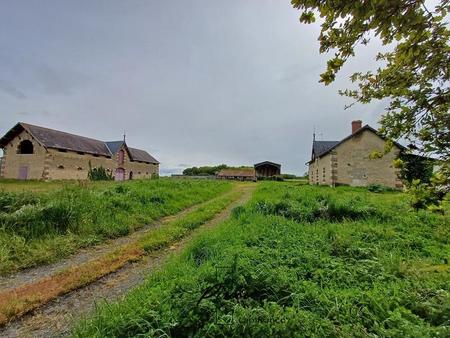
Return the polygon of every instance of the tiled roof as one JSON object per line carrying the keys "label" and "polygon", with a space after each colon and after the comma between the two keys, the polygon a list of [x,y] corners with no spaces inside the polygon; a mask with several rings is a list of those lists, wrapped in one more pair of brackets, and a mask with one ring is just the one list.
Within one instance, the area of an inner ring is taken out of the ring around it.
{"label": "tiled roof", "polygon": [[224,169],[220,170],[217,176],[222,177],[252,177],[256,176],[256,172],[254,168],[226,168],[228,169]]}
{"label": "tiled roof", "polygon": [[146,151],[134,148],[128,147],[128,149],[130,153],[133,160],[138,161],[146,162],[156,164],[160,163],[156,160],[156,159],[147,152]]}

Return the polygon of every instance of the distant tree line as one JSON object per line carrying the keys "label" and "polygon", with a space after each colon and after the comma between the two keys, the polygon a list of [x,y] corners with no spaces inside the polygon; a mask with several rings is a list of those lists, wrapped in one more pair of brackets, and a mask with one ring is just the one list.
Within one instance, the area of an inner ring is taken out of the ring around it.
{"label": "distant tree line", "polygon": [[225,164],[219,164],[221,165],[213,166],[209,166],[193,167],[187,168],[183,171],[183,175],[190,176],[205,176],[214,175],[218,172],[223,169],[249,168],[247,167],[249,166],[241,166],[237,167],[229,166]]}
{"label": "distant tree line", "polygon": [[187,168],[183,171],[183,175],[192,176],[205,176],[214,175],[219,171],[226,168],[231,168],[224,164],[219,164],[221,165],[213,166],[209,166],[193,167]]}

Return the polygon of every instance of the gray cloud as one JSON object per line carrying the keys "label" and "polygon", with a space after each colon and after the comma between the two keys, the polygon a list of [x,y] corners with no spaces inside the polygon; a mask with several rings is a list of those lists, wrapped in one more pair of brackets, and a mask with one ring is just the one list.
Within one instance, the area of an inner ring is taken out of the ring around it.
{"label": "gray cloud", "polygon": [[[319,74],[325,67],[326,56],[319,55],[317,38],[320,27],[301,25],[298,21],[298,12],[287,2],[260,0],[215,2],[198,0],[190,1],[188,6],[180,0],[168,1],[88,1],[70,2],[29,0],[0,3],[0,44],[0,73],[4,82],[0,84],[0,91],[7,94],[2,101],[0,132],[5,132],[22,116],[29,122],[105,140],[121,139],[125,128],[130,146],[146,148],[162,163],[163,172],[181,172],[184,166],[226,163],[232,165],[246,165],[265,160],[279,161],[286,172],[303,173],[310,153],[313,125],[328,139],[340,139],[349,133],[351,119],[362,118],[366,123],[376,124],[382,105],[359,106],[344,110],[349,101],[337,95],[337,89],[349,85],[347,78],[351,72],[370,66],[373,62],[369,47],[363,57],[346,65],[337,83],[326,87],[318,83]],[[31,112],[25,116],[13,112]]]}
{"label": "gray cloud", "polygon": [[16,88],[8,82],[0,80],[0,91],[9,95],[17,99],[18,99],[22,100],[27,98],[25,94],[20,90]]}

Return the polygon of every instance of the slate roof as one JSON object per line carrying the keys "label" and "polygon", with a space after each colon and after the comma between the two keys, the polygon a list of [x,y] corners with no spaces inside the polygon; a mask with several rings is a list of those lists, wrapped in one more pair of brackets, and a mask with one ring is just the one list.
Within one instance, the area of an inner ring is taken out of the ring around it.
{"label": "slate roof", "polygon": [[42,127],[24,123],[19,124],[26,130],[42,145],[47,148],[51,148],[69,150],[107,156],[112,156],[104,142],[94,139],[76,135],[60,131]]}
{"label": "slate roof", "polygon": [[317,158],[318,157],[323,153],[326,152],[336,146],[340,141],[318,141],[314,140],[313,143],[313,152]]}
{"label": "slate roof", "polygon": [[217,176],[222,177],[254,177],[256,176],[256,172],[254,168],[228,168],[220,170]]}
{"label": "slate roof", "polygon": [[[125,141],[120,141],[106,142],[73,134],[20,122],[19,122],[4,135],[0,140],[0,147],[4,148],[16,135],[24,130],[31,134],[38,143],[47,148],[59,149],[85,153],[110,157],[115,154],[124,142]],[[132,148],[128,148],[130,155],[133,160],[157,164],[160,163],[144,150]]]}
{"label": "slate roof", "polygon": [[117,152],[122,145],[123,145],[124,141],[120,140],[122,141],[109,141],[105,142],[105,143],[112,154],[118,153]]}

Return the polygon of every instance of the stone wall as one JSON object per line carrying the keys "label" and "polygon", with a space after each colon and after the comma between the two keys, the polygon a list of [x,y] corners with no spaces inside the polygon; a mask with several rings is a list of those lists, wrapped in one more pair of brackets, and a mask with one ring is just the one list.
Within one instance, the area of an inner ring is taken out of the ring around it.
{"label": "stone wall", "polygon": [[[47,149],[40,145],[27,131],[23,131],[12,140],[4,149],[4,155],[1,166],[1,176],[7,178],[18,178],[20,167],[26,166],[28,169],[28,174],[27,179],[60,180],[69,179],[77,179],[84,180],[88,178],[89,164],[90,161],[93,168],[102,166],[114,177],[116,168],[118,167],[118,158],[117,154],[112,158],[71,151],[64,151],[56,149]],[[151,178],[155,174],[159,174],[159,165],[133,161],[131,161],[125,150],[124,162],[122,166],[125,171],[125,179],[129,179],[131,171],[133,179]],[[17,154],[19,144],[24,140],[28,140],[32,142],[33,146],[33,154]]]}
{"label": "stone wall", "polygon": [[55,149],[48,149],[49,167],[47,179],[53,180],[76,179],[83,180],[88,178],[89,166],[89,160],[93,168],[102,166],[106,169],[112,170],[115,168],[115,164],[112,159],[104,156],[95,156],[91,154],[83,154],[71,151],[66,152]]}
{"label": "stone wall", "polygon": [[394,146],[392,150],[381,158],[371,159],[370,154],[374,151],[384,152],[385,141],[369,130],[365,130],[351,138],[337,147],[336,150],[338,162],[337,165],[337,180],[336,184],[343,184],[355,186],[366,186],[370,184],[379,184],[394,188],[401,188],[402,184],[398,176],[398,170],[393,167],[393,160],[398,157],[400,150],[398,147]]}
{"label": "stone wall", "polygon": [[392,163],[394,159],[398,157],[400,150],[398,147],[394,146],[390,153],[386,154],[381,158],[375,159],[370,159],[370,155],[374,150],[384,152],[385,141],[377,135],[369,130],[365,130],[342,143],[331,152],[310,164],[309,169],[309,180],[310,184],[342,185],[361,186],[366,186],[370,184],[379,184],[394,188],[401,188],[402,184],[398,176],[398,170],[394,168]]}
{"label": "stone wall", "polygon": [[[17,179],[19,176],[19,171],[21,167],[27,167],[28,172],[27,179],[44,179],[44,166],[46,154],[46,149],[37,142],[28,132],[24,130],[13,139],[3,150],[4,154],[2,164],[2,169],[1,176],[5,178],[10,178]],[[25,140],[29,140],[33,145],[33,154],[18,154],[19,144]]]}
{"label": "stone wall", "polygon": [[331,176],[332,176],[331,165],[331,154],[327,154],[319,159],[316,158],[309,166],[309,183],[316,185],[332,185]]}
{"label": "stone wall", "polygon": [[116,167],[122,167],[125,171],[125,178],[126,180],[130,178],[130,172],[131,170],[133,179],[151,178],[153,174],[159,174],[159,166],[156,164],[151,164],[131,161],[126,150],[124,157],[124,163],[121,165],[118,164],[118,153],[112,158],[87,154],[82,155],[72,151],[64,152],[54,149],[48,149],[52,159],[48,178],[53,180],[66,179],[87,179],[89,168],[89,160],[93,168],[96,168],[101,166],[107,170],[114,178]]}

